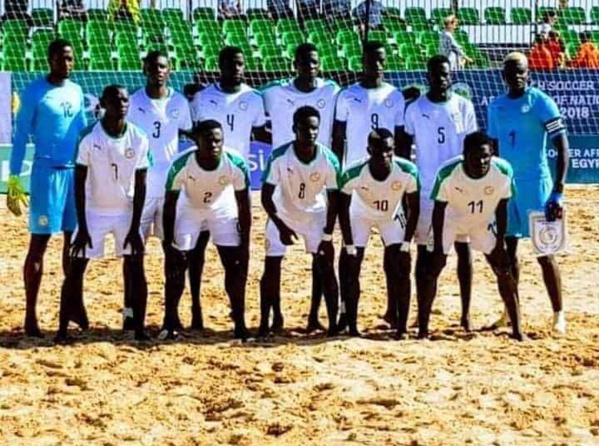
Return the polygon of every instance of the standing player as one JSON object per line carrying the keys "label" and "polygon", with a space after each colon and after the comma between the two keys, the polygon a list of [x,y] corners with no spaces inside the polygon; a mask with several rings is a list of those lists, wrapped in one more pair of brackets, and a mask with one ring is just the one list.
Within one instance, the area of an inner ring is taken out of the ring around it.
{"label": "standing player", "polygon": [[[188,152],[175,161],[169,172],[166,188],[166,196],[164,208],[164,243],[166,254],[165,314],[161,338],[176,338],[179,320],[177,307],[185,285],[185,271],[192,251],[199,249],[197,242],[202,227],[210,231],[225,270],[225,289],[230,299],[233,319],[235,338],[245,340],[248,335],[244,320],[245,295],[251,216],[249,189],[249,172],[246,162],[236,152],[223,150],[224,133],[221,124],[212,119],[195,124],[191,135],[198,147]],[[181,197],[181,204],[176,205]]]}
{"label": "standing player", "polygon": [[291,141],[295,138],[293,131],[293,114],[300,107],[307,105],[317,109],[321,115],[321,122],[319,132],[318,141],[327,147],[331,147],[336,97],[340,89],[336,82],[318,77],[320,70],[320,59],[316,46],[310,43],[303,43],[296,48],[294,63],[297,75],[294,79],[280,80],[268,85],[262,92],[266,114],[270,117],[272,133],[272,144],[275,149]]}
{"label": "standing player", "polygon": [[147,287],[143,262],[144,244],[140,223],[146,192],[146,173],[151,163],[147,137],[142,131],[126,120],[129,104],[128,92],[123,86],[111,85],[104,89],[100,102],[105,111],[103,118],[82,132],[76,156],[75,191],[78,224],[72,247],[72,255],[70,267],[61,290],[60,321],[56,339],[60,342],[66,341],[69,320],[88,321],[83,301],[83,279],[89,259],[104,257],[104,239],[107,234],[114,234],[116,255],[124,256],[124,282],[135,290],[132,301],[135,336],[136,341],[149,339],[144,329],[147,295]]}
{"label": "standing player", "polygon": [[[363,59],[363,79],[341,91],[338,97],[333,132],[332,149],[338,157],[344,168],[367,156],[368,136],[372,129],[383,128],[394,130],[396,147],[404,139],[403,134],[405,101],[402,93],[390,84],[383,80],[386,62],[386,51],[382,42],[370,41],[365,44]],[[395,328],[397,321],[393,316],[397,312],[392,306],[394,302],[388,301],[386,314],[383,318]],[[344,267],[345,255],[343,250],[339,260],[340,275],[346,276],[342,271]],[[340,324],[343,329],[345,325],[344,307],[342,303]]]}
{"label": "standing player", "polygon": [[[407,107],[405,115],[405,131],[407,136],[398,150],[400,156],[410,160],[412,142],[416,147],[416,160],[422,183],[422,193],[420,197],[420,215],[416,232],[416,241],[418,249],[415,273],[417,287],[422,286],[430,256],[426,246],[431,242],[431,228],[434,203],[429,197],[439,168],[443,163],[461,153],[465,136],[477,130],[476,118],[472,102],[455,93],[449,91],[451,84],[451,66],[447,56],[437,55],[429,59],[427,66],[427,77],[430,90]],[[462,306],[461,326],[467,331],[471,329],[469,313],[472,283],[472,257],[467,238],[457,238],[455,248],[458,257],[457,268]]]}
{"label": "standing player", "polygon": [[[393,307],[398,310],[398,337],[402,338],[406,335],[411,291],[410,280],[411,267],[410,246],[418,219],[419,207],[419,180],[416,166],[408,161],[394,156],[394,146],[393,135],[388,129],[377,129],[370,133],[368,141],[369,158],[345,171],[340,197],[339,217],[344,239],[344,249],[347,255],[345,272],[347,276],[340,279],[345,303],[350,336],[359,336],[357,325],[357,314],[360,291],[359,277],[364,253],[372,228],[376,227],[382,238],[386,251],[384,267],[387,285],[388,300],[394,302]],[[359,198],[365,206],[353,206],[352,193]],[[402,209],[402,200],[405,195],[407,204],[407,220]]]}
{"label": "standing player", "polygon": [[[197,93],[191,104],[191,114],[194,122],[212,119],[222,123],[223,127],[224,137],[228,147],[237,150],[245,160],[249,162],[250,146],[251,138],[267,143],[271,143],[271,134],[266,129],[266,120],[263,101],[260,93],[243,82],[244,68],[245,64],[243,51],[239,48],[227,46],[220,51],[219,57],[220,79]],[[208,240],[209,234],[204,230],[197,241],[200,245],[197,250],[193,250],[192,255],[197,256],[196,260],[191,260],[189,266],[190,287],[192,296],[192,328],[202,329],[203,325],[199,298],[200,292],[200,282],[196,279],[202,275],[205,248]]]}
{"label": "standing player", "polygon": [[313,255],[312,272],[320,276],[326,303],[329,323],[328,334],[333,335],[337,332],[336,323],[338,308],[338,286],[334,270],[334,248],[332,242],[332,234],[337,214],[337,204],[340,172],[338,160],[329,149],[317,142],[320,117],[319,111],[309,105],[300,108],[294,113],[293,126],[296,139],[274,150],[270,157],[263,177],[262,204],[269,218],[265,229],[266,247],[265,267],[261,282],[261,318],[259,336],[267,336],[270,330],[269,325],[270,309],[274,309],[273,330],[280,330],[283,326],[283,319],[280,309],[280,299],[281,263],[288,245],[292,245],[299,236],[303,237],[306,250]]}
{"label": "standing player", "polygon": [[[161,239],[163,235],[162,226],[162,213],[164,202],[164,189],[169,168],[171,163],[178,153],[179,132],[191,129],[191,120],[188,102],[184,96],[167,86],[170,72],[169,60],[166,55],[158,51],[153,51],[148,53],[144,61],[144,73],[147,79],[145,87],[139,89],[131,96],[128,120],[145,132],[148,138],[153,164],[147,175],[147,186],[146,199],[141,221],[142,231],[146,240],[151,234]],[[124,328],[131,328],[132,317],[130,284],[126,284],[124,320]]]}
{"label": "standing player", "polygon": [[[566,133],[566,128],[556,103],[541,90],[527,85],[529,72],[527,58],[522,53],[510,53],[504,60],[503,77],[508,87],[508,92],[496,98],[490,103],[488,113],[488,124],[490,137],[497,139],[497,152],[514,166],[514,175],[519,194],[517,198],[511,201],[509,209],[509,224],[506,241],[508,254],[515,279],[519,280],[519,265],[517,255],[518,239],[529,236],[528,214],[529,210],[539,210],[544,208],[548,222],[562,217],[563,194],[569,159],[569,145]],[[540,256],[538,260],[554,312],[553,329],[558,335],[566,332],[566,323],[563,308],[560,271],[554,256]],[[557,150],[557,167],[555,184],[548,165],[547,147],[547,135]],[[505,313],[493,326],[506,325]]]}
{"label": "standing player", "polygon": [[[318,77],[320,69],[320,61],[317,49],[312,43],[303,43],[296,48],[294,64],[298,75],[291,80],[279,81],[266,87],[263,93],[266,113],[270,116],[273,148],[277,148],[295,139],[293,131],[293,113],[302,106],[309,106],[318,109],[321,117],[318,137],[318,142],[327,147],[331,147],[332,133],[336,98],[340,88],[333,80],[325,80]],[[322,293],[322,285],[317,281],[319,274],[313,274],[312,295],[310,312],[307,329],[308,333],[323,328],[318,319],[318,314]]]}
{"label": "standing player", "polygon": [[426,279],[418,290],[419,339],[429,337],[428,325],[433,303],[437,290],[437,280],[446,263],[447,256],[459,235],[468,235],[473,248],[483,252],[497,277],[499,292],[508,310],[513,327],[513,338],[520,340],[524,339],[520,326],[520,321],[517,285],[512,273],[505,247],[505,237],[507,225],[507,211],[508,201],[514,194],[513,172],[509,163],[493,156],[492,140],[484,132],[476,132],[465,137],[463,155],[449,161],[439,170],[431,195],[435,203],[433,213],[433,226],[434,248],[431,260],[427,268]]}
{"label": "standing player", "polygon": [[24,196],[20,176],[29,136],[32,135],[35,149],[31,178],[31,210],[29,215],[30,243],[24,267],[24,276],[26,300],[25,333],[29,336],[41,337],[36,314],[36,304],[43,271],[43,258],[51,235],[62,231],[64,235],[62,259],[63,273],[67,273],[69,258],[68,252],[72,233],[76,224],[76,216],[73,189],[74,176],[73,163],[77,137],[86,124],[84,112],[84,99],[81,87],[68,79],[74,65],[74,56],[71,44],[67,40],[57,39],[50,44],[48,50],[49,74],[32,82],[25,90],[21,99],[21,107],[16,120],[16,131],[10,159],[10,175],[8,185],[8,209],[15,215],[21,215],[20,202]]}

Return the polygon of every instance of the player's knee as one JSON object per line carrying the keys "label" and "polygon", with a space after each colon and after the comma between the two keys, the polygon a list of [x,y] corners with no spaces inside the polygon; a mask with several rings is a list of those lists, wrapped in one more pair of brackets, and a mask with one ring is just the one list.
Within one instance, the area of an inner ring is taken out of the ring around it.
{"label": "player's knee", "polygon": [[552,255],[546,255],[548,256],[543,256],[537,257],[537,260],[541,267],[553,266],[555,263],[555,257]]}

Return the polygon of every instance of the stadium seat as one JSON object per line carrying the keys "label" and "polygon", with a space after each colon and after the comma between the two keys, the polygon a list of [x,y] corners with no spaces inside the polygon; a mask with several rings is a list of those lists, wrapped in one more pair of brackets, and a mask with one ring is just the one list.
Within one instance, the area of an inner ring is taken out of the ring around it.
{"label": "stadium seat", "polygon": [[267,10],[259,8],[250,8],[246,10],[246,14],[249,20],[262,19],[269,19],[269,13]]}
{"label": "stadium seat", "polygon": [[523,25],[532,23],[532,12],[530,8],[522,7],[513,7],[510,12],[510,17],[513,24]]}
{"label": "stadium seat", "polygon": [[106,22],[108,19],[108,13],[107,9],[93,8],[91,8],[87,10],[88,16],[88,20],[95,20],[102,21]]}
{"label": "stadium seat", "polygon": [[338,51],[336,46],[330,42],[321,42],[317,47],[320,58],[327,57],[338,57]]}
{"label": "stadium seat", "polygon": [[120,31],[115,34],[114,39],[114,43],[116,48],[123,46],[133,46],[137,47],[138,43],[136,34],[130,31]]}
{"label": "stadium seat", "polygon": [[281,40],[284,46],[287,47],[292,44],[296,46],[304,42],[305,40],[303,32],[299,31],[287,31],[282,34]]}
{"label": "stadium seat", "polygon": [[579,36],[578,31],[565,29],[565,30],[560,31],[560,36],[563,40],[565,43],[574,42],[579,42]]}
{"label": "stadium seat", "polygon": [[404,16],[407,23],[412,26],[424,24],[427,22],[426,13],[425,9],[421,7],[406,7],[404,11]]}
{"label": "stadium seat", "polygon": [[313,20],[306,20],[304,23],[304,28],[307,33],[317,32],[324,33],[329,33],[329,29],[325,20],[321,19],[315,19]]}
{"label": "stadium seat", "polygon": [[586,14],[584,8],[580,7],[569,7],[560,11],[559,16],[559,21],[566,25],[581,25],[587,23]]}
{"label": "stadium seat", "polygon": [[263,33],[259,32],[261,33],[258,33],[254,34],[256,45],[260,47],[266,45],[273,46],[277,46],[276,38],[274,34],[271,34],[267,32]]}
{"label": "stadium seat", "polygon": [[267,57],[264,61],[263,65],[264,71],[269,72],[282,72],[286,73],[290,72],[290,65],[288,60],[283,57]]}
{"label": "stadium seat", "polygon": [[[20,58],[25,59],[27,48],[27,41],[19,35],[14,35],[8,34],[4,36],[3,45],[3,54],[4,58]],[[14,60],[9,63],[14,64]]]}
{"label": "stadium seat", "polygon": [[274,58],[281,57],[282,55],[281,48],[275,45],[265,45],[259,47],[258,50],[260,54],[260,57],[264,60],[267,58]]}
{"label": "stadium seat", "polygon": [[219,23],[213,20],[207,19],[201,19],[196,22],[195,26],[198,34],[207,33],[216,35],[221,36],[222,30]]}
{"label": "stadium seat", "polygon": [[261,71],[262,69],[262,64],[261,64],[259,59],[254,57],[247,57],[245,60],[245,71]]}
{"label": "stadium seat", "polygon": [[473,58],[474,62],[471,66],[472,68],[477,69],[486,69],[491,68],[491,63],[489,57],[484,54],[480,53],[474,56]]}
{"label": "stadium seat", "polygon": [[591,23],[595,25],[599,25],[599,6],[593,6],[590,11],[590,17]]}
{"label": "stadium seat", "polygon": [[204,69],[201,63],[197,58],[198,57],[193,58],[181,57],[177,56],[175,60],[175,67],[177,71],[181,71],[185,70],[190,71],[194,71],[198,72]]}
{"label": "stadium seat", "polygon": [[209,56],[205,58],[205,62],[204,66],[207,71],[218,71],[219,69],[218,60],[218,56]]}
{"label": "stadium seat", "polygon": [[363,49],[361,44],[356,45],[349,43],[351,44],[346,44],[342,46],[342,51],[344,55],[348,60],[352,58],[353,57],[357,57],[361,58]]}
{"label": "stadium seat", "polygon": [[[2,60],[2,71],[13,72],[23,72],[27,71],[27,67],[26,60],[24,56],[14,56],[11,54],[5,54]],[[6,46],[5,49],[6,52]]]}
{"label": "stadium seat", "polygon": [[27,22],[24,20],[14,20],[9,20],[5,21],[2,27],[3,35],[5,39],[7,35],[9,35],[16,39],[20,39],[26,42],[29,30]]}
{"label": "stadium seat", "polygon": [[105,51],[101,50],[95,51],[92,49],[101,47],[92,47],[90,50],[89,71],[110,71],[114,70],[114,64],[111,56],[110,51]]}
{"label": "stadium seat", "polygon": [[456,41],[462,45],[469,43],[469,37],[467,32],[463,29],[458,29],[454,32],[454,36],[456,40]]}
{"label": "stadium seat", "polygon": [[132,32],[136,34],[137,34],[138,28],[135,22],[126,20],[121,20],[117,21],[111,22],[112,30],[115,34],[121,31],[125,31]]}
{"label": "stadium seat", "polygon": [[393,34],[394,39],[398,46],[404,43],[407,44],[414,46],[416,45],[416,34],[411,32],[405,31],[398,31]]}
{"label": "stadium seat", "polygon": [[351,30],[341,30],[337,32],[335,41],[338,46],[341,47],[346,44],[353,44],[360,45],[360,36],[355,31]]}
{"label": "stadium seat", "polygon": [[316,31],[311,31],[313,32],[309,32],[307,40],[309,40],[307,41],[316,45],[322,42],[332,42],[332,38],[330,34],[328,32]]}
{"label": "stadium seat", "polygon": [[402,31],[407,29],[406,25],[404,21],[397,17],[387,16],[383,16],[382,21],[384,27],[387,32],[392,33],[399,31]]}
{"label": "stadium seat", "polygon": [[436,43],[427,43],[425,46],[425,53],[427,57],[428,58],[432,57],[438,54],[439,54],[439,44],[438,42]]}
{"label": "stadium seat", "polygon": [[388,72],[396,72],[405,70],[405,64],[402,59],[396,56],[392,57],[387,58],[385,67],[385,71]]}
{"label": "stadium seat", "polygon": [[208,33],[200,33],[198,37],[199,42],[202,47],[207,46],[218,46],[222,45],[222,40],[220,36],[221,35],[216,35]]}
{"label": "stadium seat", "polygon": [[84,23],[80,21],[70,19],[61,20],[58,24],[58,32],[59,36],[68,40],[72,42],[77,40],[79,41],[83,38]]}
{"label": "stadium seat", "polygon": [[321,58],[321,67],[322,71],[343,71],[348,70],[344,59],[334,56],[326,56]]}
{"label": "stadium seat", "polygon": [[386,45],[387,43],[387,35],[385,31],[379,30],[370,30],[368,34],[368,40],[371,41],[377,41]]}
{"label": "stadium seat", "polygon": [[566,43],[566,51],[567,55],[571,58],[575,57],[578,51],[580,44],[581,43],[573,41],[571,42]]}
{"label": "stadium seat", "polygon": [[[330,24],[330,28],[332,32],[336,35],[339,31],[344,30],[352,30],[354,29],[354,25],[352,20],[351,19],[343,18],[337,18],[339,19],[334,19]],[[383,17],[383,24],[385,20],[385,17]]]}
{"label": "stadium seat", "polygon": [[453,10],[450,8],[442,7],[438,7],[440,8],[433,8],[432,12],[431,13],[431,17],[434,23],[441,29],[444,27],[444,21],[449,15],[453,14]]}
{"label": "stadium seat", "polygon": [[407,70],[422,70],[426,69],[426,58],[423,56],[419,55],[415,55],[415,56],[407,58],[405,64]]}
{"label": "stadium seat", "polygon": [[301,32],[301,29],[298,23],[295,19],[280,19],[276,25],[276,33],[280,36],[287,32]]}
{"label": "stadium seat", "polygon": [[440,40],[440,36],[438,32],[436,31],[422,31],[418,33],[418,42],[425,45],[431,43],[435,43],[438,45]]}
{"label": "stadium seat", "polygon": [[247,26],[245,21],[240,19],[228,19],[223,22],[223,32],[225,35],[236,34],[240,34],[247,35]]}
{"label": "stadium seat", "polygon": [[387,6],[383,11],[383,17],[387,17],[400,18],[401,16],[401,11],[399,7],[389,6]]}
{"label": "stadium seat", "polygon": [[421,48],[420,46],[404,43],[403,43],[398,46],[398,53],[401,58],[405,60],[416,57],[421,55]]}
{"label": "stadium seat", "polygon": [[214,21],[216,18],[216,14],[214,9],[210,7],[196,7],[192,13],[192,21],[207,20]]}
{"label": "stadium seat", "polygon": [[188,47],[192,48],[195,46],[191,32],[182,31],[178,31],[171,34],[171,41],[174,47]]}
{"label": "stadium seat", "polygon": [[259,33],[268,33],[275,35],[274,25],[272,21],[267,19],[255,19],[250,21],[249,29],[250,29],[252,35]]}
{"label": "stadium seat", "polygon": [[141,18],[142,28],[145,29],[152,28],[156,29],[163,30],[165,26],[165,20],[161,13],[160,9],[146,8],[142,8],[141,11]]}
{"label": "stadium seat", "polygon": [[476,25],[480,23],[479,11],[475,8],[469,7],[463,7],[458,10],[458,15],[460,22],[464,25]]}
{"label": "stadium seat", "polygon": [[43,55],[37,55],[33,56],[32,61],[30,67],[30,71],[33,72],[47,71],[48,69],[48,63],[47,56]]}
{"label": "stadium seat", "polygon": [[201,50],[202,52],[202,57],[207,60],[212,57],[216,57],[218,60],[218,56],[220,52],[221,46],[219,45],[205,45],[207,46],[202,46]]}
{"label": "stadium seat", "polygon": [[89,45],[101,44],[108,45],[110,41],[110,30],[103,21],[93,19],[95,20],[89,20],[86,25],[86,39]]}
{"label": "stadium seat", "polygon": [[362,60],[361,56],[350,56],[352,57],[348,57],[348,67],[350,71],[358,73],[362,72]]}
{"label": "stadium seat", "polygon": [[591,42],[592,40],[595,44],[599,45],[599,30],[592,30],[590,31],[591,35]]}
{"label": "stadium seat", "polygon": [[185,22],[185,18],[183,12],[180,8],[166,8],[162,10],[162,14],[164,21],[167,26],[170,24],[175,24]]}
{"label": "stadium seat", "polygon": [[506,24],[506,13],[504,7],[494,6],[490,6],[492,7],[487,7],[484,11],[485,22],[490,25],[501,25]]}
{"label": "stadium seat", "polygon": [[32,10],[31,15],[33,26],[38,27],[52,27],[54,24],[54,13],[52,9],[48,8],[36,8]]}
{"label": "stadium seat", "polygon": [[44,49],[44,52],[47,52],[47,49],[51,41],[55,39],[55,34],[53,30],[42,29],[38,29],[33,33],[32,40],[32,47],[38,46]]}

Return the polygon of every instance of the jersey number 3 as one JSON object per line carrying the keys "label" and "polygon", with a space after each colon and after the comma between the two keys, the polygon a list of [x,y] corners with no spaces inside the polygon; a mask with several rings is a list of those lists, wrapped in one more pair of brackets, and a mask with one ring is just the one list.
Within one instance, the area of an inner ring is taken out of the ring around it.
{"label": "jersey number 3", "polygon": [[155,130],[154,131],[152,134],[152,137],[158,139],[156,138],[160,138],[161,130],[161,122],[159,121],[155,121],[153,124]]}

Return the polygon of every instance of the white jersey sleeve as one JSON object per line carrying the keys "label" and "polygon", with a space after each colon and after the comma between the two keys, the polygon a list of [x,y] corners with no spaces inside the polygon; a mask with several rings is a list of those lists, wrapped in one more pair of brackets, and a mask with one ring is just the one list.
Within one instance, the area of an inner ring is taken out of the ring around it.
{"label": "white jersey sleeve", "polygon": [[232,178],[231,182],[235,191],[242,191],[248,189],[250,186],[250,175],[248,166],[245,160],[240,156],[232,152],[228,152],[224,155],[227,156],[229,160],[232,164],[234,168],[232,171]]}
{"label": "white jersey sleeve", "polygon": [[185,181],[188,161],[190,156],[193,156],[194,152],[190,151],[177,158],[174,162],[169,170],[167,179],[166,184],[166,191],[178,192],[181,191]]}

